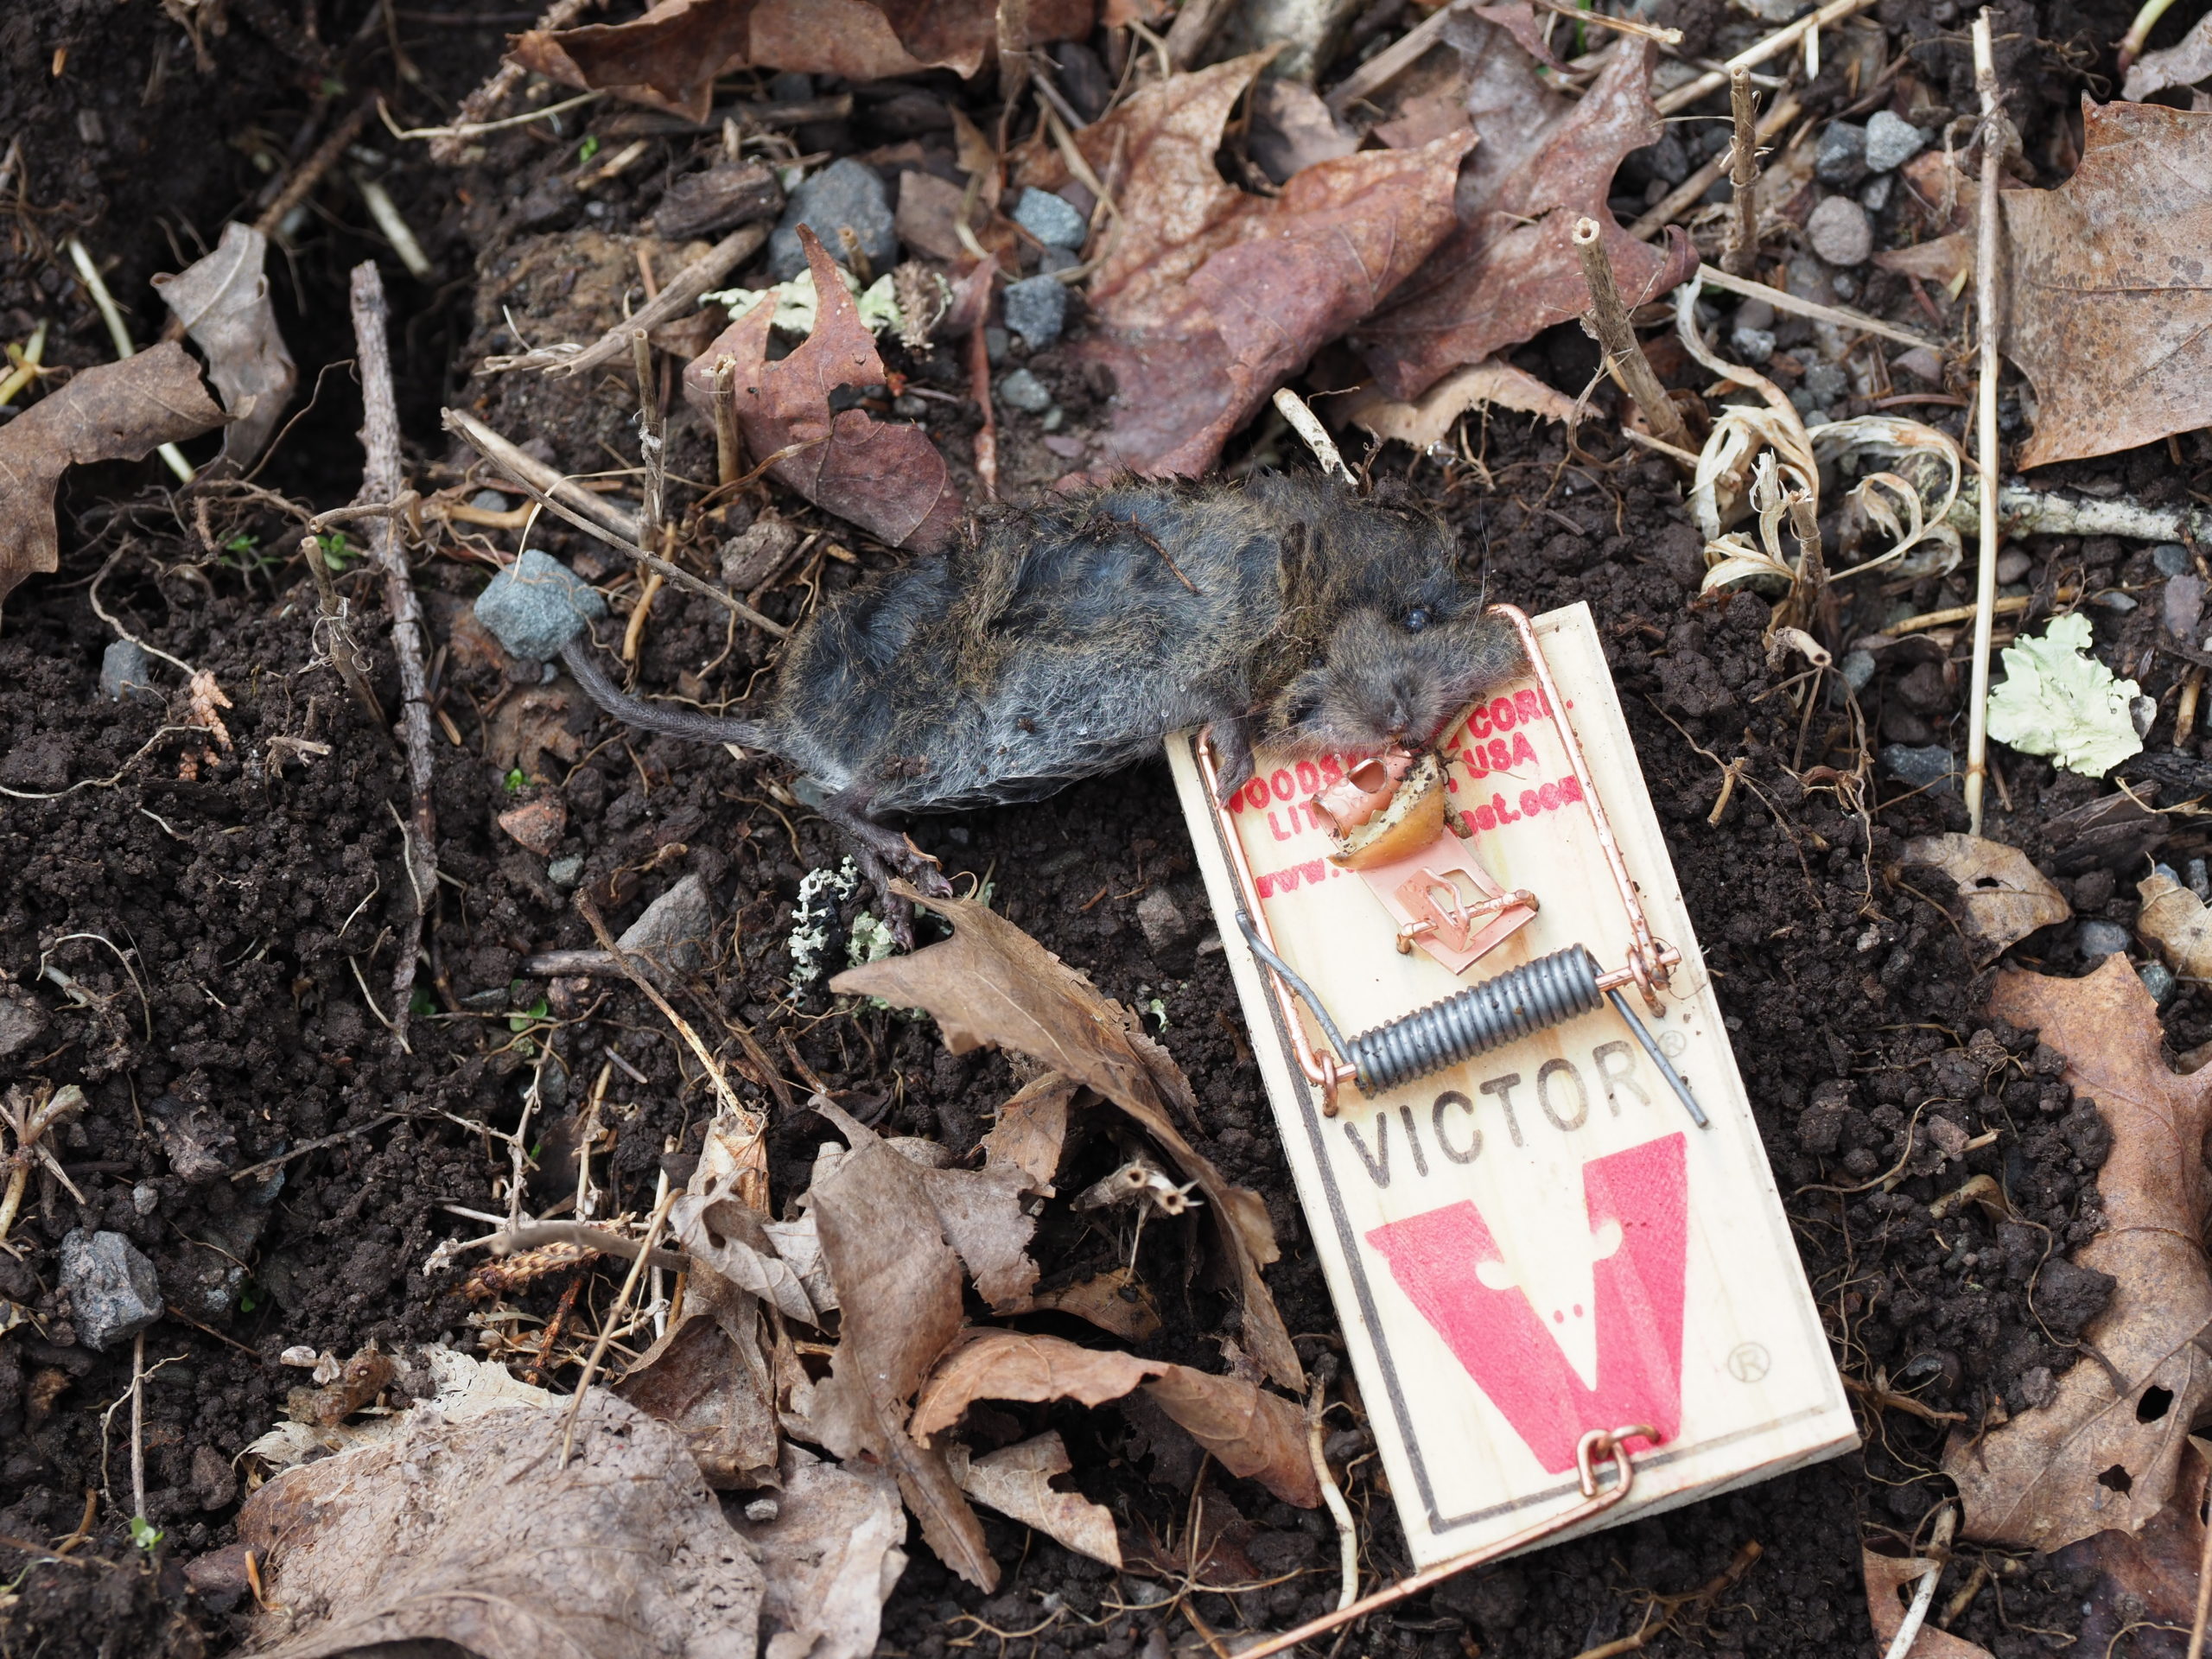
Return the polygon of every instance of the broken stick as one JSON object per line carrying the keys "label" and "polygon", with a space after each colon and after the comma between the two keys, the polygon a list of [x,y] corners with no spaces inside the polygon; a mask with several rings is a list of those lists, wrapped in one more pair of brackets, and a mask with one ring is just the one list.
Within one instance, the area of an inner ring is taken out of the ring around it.
{"label": "broken stick", "polygon": [[[366,533],[372,556],[383,574],[401,691],[400,732],[411,796],[411,823],[405,827],[404,858],[414,904],[391,979],[393,1033],[403,1048],[427,912],[436,890],[436,830],[433,797],[433,743],[426,672],[427,632],[394,516],[385,514],[369,518]],[[388,344],[388,305],[377,265],[365,260],[351,273],[351,308],[363,390],[364,423],[360,435],[366,459],[359,501],[368,506],[389,505],[403,490],[398,423]],[[309,552],[310,562],[321,556],[318,548]]]}
{"label": "broken stick", "polygon": [[1682,418],[1651,368],[1635,334],[1619,292],[1598,222],[1587,217],[1578,219],[1571,237],[1580,260],[1592,303],[1587,324],[1605,354],[1610,372],[1643,413],[1654,436],[1680,450],[1694,452],[1698,448]]}
{"label": "broken stick", "polygon": [[1976,325],[1979,340],[1977,404],[1977,460],[1979,467],[1980,531],[1967,752],[1963,791],[1971,835],[1981,835],[1986,757],[1989,668],[1997,584],[1999,448],[1996,403],[1999,369],[2000,285],[1999,184],[2011,129],[2003,111],[1995,71],[1989,10],[1978,12],[1971,35],[1980,111],[1980,203],[1976,262]]}
{"label": "broken stick", "polygon": [[1758,215],[1758,142],[1755,118],[1755,99],[1747,69],[1738,66],[1731,73],[1731,94],[1733,136],[1730,170],[1732,201],[1732,213],[1721,264],[1726,274],[1740,277],[1750,277],[1758,255],[1759,238]]}

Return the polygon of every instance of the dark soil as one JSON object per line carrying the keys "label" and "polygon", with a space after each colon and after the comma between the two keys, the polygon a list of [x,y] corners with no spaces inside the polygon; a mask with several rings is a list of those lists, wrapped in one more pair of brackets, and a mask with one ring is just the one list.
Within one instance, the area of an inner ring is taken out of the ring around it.
{"label": "dark soil", "polygon": [[[721,905],[727,949],[690,993],[694,1017],[745,1026],[804,1098],[818,1085],[881,1128],[969,1150],[1017,1079],[998,1056],[950,1057],[929,1024],[790,989],[786,940],[801,877],[841,859],[835,837],[759,767],[615,728],[563,684],[522,684],[465,613],[486,569],[454,540],[416,566],[441,659],[437,896],[407,1053],[382,1026],[406,902],[402,763],[321,658],[289,523],[265,495],[169,499],[153,463],[73,474],[62,490],[63,569],[8,600],[0,664],[0,1085],[78,1083],[90,1099],[59,1149],[84,1203],[35,1172],[0,1282],[39,1322],[0,1337],[0,1568],[92,1522],[82,1546],[0,1586],[0,1654],[219,1653],[239,1615],[188,1589],[183,1565],[232,1538],[243,1447],[283,1414],[287,1349],[497,1340],[432,1249],[482,1227],[442,1207],[504,1211],[510,1129],[534,1071],[547,1106],[532,1206],[573,1188],[576,1113],[605,1076],[613,1210],[646,1210],[664,1162],[694,1151],[710,1103],[659,1015],[626,986],[521,977],[533,952],[593,943],[566,890],[494,823],[518,802],[558,794],[583,886],[618,931],[682,876],[703,876]],[[1482,465],[1409,469],[1490,553],[1493,590],[1533,611],[1582,599],[1592,605],[1838,1360],[1856,1386],[1894,1390],[1968,1423],[2044,1400],[2101,1296],[2053,1263],[2097,1230],[2101,1121],[2056,1083],[2057,1057],[1978,1014],[1986,992],[1930,873],[1899,869],[1905,839],[1966,824],[1955,796],[1885,782],[1862,809],[1821,768],[1854,766],[1847,710],[1799,711],[1763,651],[1761,601],[1694,602],[1702,565],[1669,467],[1508,417],[1484,429]],[[159,321],[147,276],[190,259],[371,87],[428,124],[488,73],[511,15],[395,13],[414,80],[400,75],[378,9],[237,0],[199,69],[191,41],[156,6],[36,0],[0,16],[0,127],[24,142],[0,280],[0,336],[54,321],[47,361],[85,366],[110,351],[60,246],[81,235],[148,338]],[[483,164],[449,173],[370,125],[362,141],[437,267],[430,283],[404,276],[340,172],[273,264],[281,321],[304,375],[352,357],[344,273],[377,257],[393,291],[401,412],[418,489],[461,482],[436,410],[459,401],[580,474],[632,464],[636,390],[627,374],[469,379],[481,354],[605,326],[663,188],[719,138],[655,137],[649,158],[586,198],[567,186],[580,130],[501,134]],[[1666,1617],[1649,1652],[1871,1653],[1859,1549],[1904,1546],[1950,1488],[1936,1471],[1948,1424],[1867,1404],[1865,1452],[1457,1581],[1370,1624],[1349,1654],[1571,1656]],[[916,839],[1113,997],[1152,1004],[1207,1114],[1201,1150],[1268,1198],[1286,1254],[1269,1275],[1288,1325],[1318,1355],[1337,1326],[1285,1171],[1164,766],[1148,766],[1027,807],[926,822]],[[1177,1539],[1193,1514],[1213,1546],[1207,1582],[1265,1586],[1194,1599],[1211,1628],[1279,1627],[1333,1604],[1332,1529],[1214,1471],[1194,1511],[1187,1441],[1120,1410],[1005,1410],[978,1423],[1007,1440],[1056,1425],[1131,1538]],[[887,1611],[883,1651],[941,1659],[952,1646],[1115,1659],[1195,1637],[1151,1612],[1170,1565],[1122,1579],[986,1513],[1007,1584],[983,1599],[920,1546]],[[55,1286],[60,1240],[76,1228],[124,1232],[156,1262],[170,1314],[145,1334],[145,1512],[164,1536],[150,1555],[129,1540],[128,1350],[84,1346]],[[2097,788],[2010,754],[1993,830],[2063,876],[2082,915],[2128,922],[2145,838],[2081,846],[2050,820]],[[100,606],[146,643],[216,675],[234,746],[181,778],[177,738],[132,768],[165,710],[99,697]],[[2055,1],[2001,12],[2018,119],[2047,182],[2076,91],[2125,21]],[[639,681],[710,705],[742,697],[773,643],[671,588],[656,603]],[[2087,1572],[1992,1554],[1993,1580],[1953,1628],[2005,1659],[2063,1649],[2081,1625]],[[1887,652],[1861,701],[1871,741],[1963,742],[1963,641],[1941,632]],[[1165,1324],[1147,1351],[1219,1370],[1236,1312],[1194,1275],[1199,1234],[1160,1225],[1139,1261]],[[358,394],[339,365],[257,482],[321,508],[359,486]],[[758,487],[723,528],[773,512],[822,536],[756,603],[787,620],[887,556],[790,496]],[[1888,0],[1878,13],[1937,96],[1967,109],[1961,12]],[[2205,487],[2212,448],[2203,435],[2061,474],[2155,501]],[[2031,541],[2031,584],[2142,588],[2158,579],[2137,543]],[[1406,1567],[1380,1472],[1345,1440],[1371,1583]],[[774,1202],[801,1190],[825,1124],[747,1083],[771,1109]],[[387,707],[397,696],[378,581],[358,563],[341,576]],[[1999,1179],[2016,1218],[1928,1220],[1928,1202],[1978,1173]],[[1962,596],[1955,577],[1863,601],[1846,637]],[[1589,378],[1587,342],[1561,329],[1520,359],[1572,391]],[[950,141],[875,125],[856,119],[798,135],[809,151]],[[1046,482],[1061,464],[1020,421],[1003,437],[1009,487]],[[2212,997],[2185,986],[2165,1010],[2177,1052],[2212,1039]],[[1103,391],[1047,353],[1029,361],[1080,424]],[[2169,747],[2180,664],[2162,655],[2139,671]],[[931,400],[939,443],[964,468],[975,406]],[[671,472],[711,477],[711,436],[678,414]],[[894,369],[964,400],[955,353],[917,361],[890,350]],[[1194,925],[1149,943],[1135,906],[1164,887]],[[2070,928],[2025,941],[2013,961],[2079,972]],[[2095,610],[2108,654],[2141,655],[2140,623]],[[1993,1141],[1948,1160],[1927,1129],[1937,1116]],[[553,1312],[559,1278],[512,1299],[533,1323]],[[1097,1245],[1067,1237],[1046,1270],[1071,1275]],[[2184,829],[2158,855],[2179,868],[2206,840]],[[1264,431],[1230,454],[1236,466],[1281,453]],[[538,543],[586,562],[591,544],[557,531]],[[1074,1173],[1087,1180],[1116,1155],[1102,1138]],[[1740,783],[1714,820],[1724,766],[1742,760]],[[1859,303],[1910,305],[1877,279]]]}

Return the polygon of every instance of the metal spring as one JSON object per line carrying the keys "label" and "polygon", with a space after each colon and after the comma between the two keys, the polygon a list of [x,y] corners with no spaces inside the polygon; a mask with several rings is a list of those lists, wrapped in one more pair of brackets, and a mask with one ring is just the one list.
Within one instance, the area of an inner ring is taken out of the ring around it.
{"label": "metal spring", "polygon": [[1362,1092],[1371,1096],[1586,1014],[1599,1007],[1602,999],[1595,959],[1578,943],[1487,980],[1414,1013],[1353,1038],[1346,1047]]}

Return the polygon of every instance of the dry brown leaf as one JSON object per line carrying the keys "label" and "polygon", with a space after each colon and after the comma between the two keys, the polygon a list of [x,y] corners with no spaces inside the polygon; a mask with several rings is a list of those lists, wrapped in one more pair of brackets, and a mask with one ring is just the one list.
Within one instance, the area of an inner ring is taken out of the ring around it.
{"label": "dry brown leaf", "polygon": [[[1901,1626],[1917,1581],[1935,1562],[1924,1558],[1889,1556],[1862,1549],[1862,1571],[1870,1617],[1878,1645],[1885,1654]],[[1949,1634],[1929,1622],[1923,1624],[1903,1659],[1992,1659],[1986,1649]]]}
{"label": "dry brown leaf", "polygon": [[942,456],[920,427],[880,422],[861,408],[832,411],[830,394],[841,388],[880,385],[886,378],[884,364],[836,264],[809,228],[799,228],[819,299],[817,325],[807,339],[779,361],[767,360],[772,306],[763,303],[731,325],[685,368],[685,399],[710,422],[715,366],[725,355],[734,361],[736,416],[743,441],[755,466],[791,446],[804,446],[769,467],[772,477],[893,545],[926,550],[942,544],[959,525],[963,510]]}
{"label": "dry brown leaf", "polygon": [[[679,1198],[671,1210],[671,1226],[699,1272],[718,1276],[733,1287],[774,1305],[786,1317],[818,1325],[822,1314],[805,1282],[804,1268],[785,1257],[782,1243],[756,1213],[731,1197],[727,1186]],[[814,1236],[810,1223],[804,1229],[809,1239]],[[818,1264],[818,1245],[811,1254]]]}
{"label": "dry brown leaf", "polygon": [[1910,247],[1878,251],[1872,255],[1872,263],[1881,268],[1940,284],[1949,289],[1963,282],[1974,268],[1975,236],[1968,230],[1941,236]]}
{"label": "dry brown leaf", "polygon": [[1993,961],[2011,945],[2037,929],[2069,919],[2072,913],[2069,902],[2019,849],[1976,836],[1955,833],[1920,837],[1905,845],[1903,861],[1908,866],[1927,866],[1939,870],[1952,880],[1962,908],[1960,927],[1973,942],[1977,966]]}
{"label": "dry brown leaf", "polygon": [[887,1473],[864,1462],[843,1465],[820,1460],[800,1447],[785,1446],[774,1519],[741,1526],[760,1553],[767,1585],[761,1614],[773,1630],[762,1659],[863,1659],[874,1652],[880,1632],[881,1609],[907,1564],[902,1545],[909,1529],[895,1483]]}
{"label": "dry brown leaf", "polygon": [[[2139,1659],[2165,1652],[2179,1656],[2194,1618],[2199,1566],[2204,1545],[2209,1474],[2212,1474],[2212,1441],[2191,1436],[2171,1503],[2138,1533],[2101,1531],[2057,1553],[2054,1564],[2063,1569],[2094,1571],[2098,1578],[2085,1599],[2077,1649],[2086,1654],[2124,1653]],[[2139,1630],[2130,1643],[2114,1646],[2122,1630],[2141,1620],[2165,1625],[2177,1634],[2168,1647],[2159,1647],[2152,1631]]]}
{"label": "dry brown leaf", "polygon": [[2206,13],[2174,46],[2145,54],[2127,70],[2121,97],[2139,102],[2168,88],[2193,86],[2212,78],[2212,12]]}
{"label": "dry brown leaf", "polygon": [[169,340],[124,360],[86,369],[0,428],[0,602],[27,576],[58,569],[58,544],[52,497],[63,473],[69,466],[121,459],[140,460],[160,444],[190,439],[224,423],[225,415],[207,392],[198,367],[181,343]]}
{"label": "dry brown leaf", "polygon": [[296,370],[277,326],[264,270],[267,239],[258,230],[234,221],[225,224],[217,249],[175,276],[157,275],[151,280],[167,306],[203,353],[231,423],[225,432],[219,465],[232,472],[245,472],[259,456],[276,431],[296,383]]}
{"label": "dry brown leaf", "polygon": [[946,1238],[961,1258],[977,1290],[995,1313],[1003,1314],[1027,1311],[1040,1270],[1025,1250],[1035,1230],[1035,1221],[1023,1211],[1023,1199],[1031,1189],[1028,1178],[1019,1170],[995,1167],[977,1171],[947,1168],[924,1172],[923,1183]]}
{"label": "dry brown leaf", "polygon": [[1106,997],[1014,925],[975,901],[920,898],[954,924],[954,938],[916,952],[846,970],[830,982],[834,991],[881,997],[896,1007],[921,1007],[939,1020],[948,1049],[957,1054],[988,1044],[1022,1052],[1110,1100],[1140,1124],[1201,1190],[1213,1228],[1235,1274],[1243,1310],[1245,1340],[1269,1376],[1287,1388],[1303,1389],[1303,1371],[1260,1269],[1278,1254],[1264,1201],[1249,1190],[1232,1185],[1184,1138],[1171,1118],[1196,1121],[1196,1104],[1186,1079],[1164,1049],[1144,1035],[1132,1013]]}
{"label": "dry brown leaf", "polygon": [[1534,79],[1534,61],[1502,36],[1484,60],[1518,64],[1517,79],[1501,85],[1479,72],[1470,90],[1471,113],[1480,143],[1458,191],[1456,229],[1380,310],[1353,331],[1352,339],[1384,390],[1395,399],[1414,400],[1453,368],[1483,361],[1586,310],[1589,294],[1569,235],[1577,219],[1586,215],[1599,224],[1620,291],[1630,307],[1663,296],[1696,270],[1698,255],[1678,228],[1670,227],[1663,251],[1630,238],[1611,216],[1606,202],[1615,173],[1628,152],[1658,141],[1665,130],[1648,91],[1656,48],[1644,41],[1623,40],[1583,99],[1571,105]]}
{"label": "dry brown leaf", "polygon": [[1035,1312],[1062,1312],[1128,1341],[1145,1341],[1157,1335],[1163,1326],[1158,1307],[1148,1288],[1127,1268],[1081,1279],[1056,1290],[1033,1294],[1031,1306]]}
{"label": "dry brown leaf", "polygon": [[815,1388],[814,1420],[830,1450],[846,1459],[868,1451],[893,1472],[908,1507],[921,1521],[925,1537],[946,1565],[986,1591],[995,1589],[998,1576],[978,1522],[937,1452],[908,1438],[908,1401],[962,1326],[961,1270],[924,1185],[924,1171],[833,1104],[817,1098],[814,1108],[846,1134],[851,1148],[811,1185],[806,1197],[841,1308],[840,1338],[829,1378]]}
{"label": "dry brown leaf", "polygon": [[[1238,190],[1223,181],[1215,161],[1230,111],[1267,60],[1263,53],[1147,85],[1074,138],[1092,168],[1118,178],[1115,225],[1087,293],[1098,330],[1079,350],[1113,370],[1118,386],[1110,442],[1117,466],[1147,474],[1200,474],[1214,462],[1226,437],[1316,351],[1374,311],[1452,228],[1452,188],[1469,139],[1464,131],[1415,149],[1369,151],[1316,162],[1298,171],[1274,200]],[[1064,162],[1047,155],[1030,179],[1048,187],[1065,181]]]}
{"label": "dry brown leaf", "polygon": [[2193,979],[2212,979],[2212,913],[2193,892],[2162,871],[2157,870],[2137,885],[2141,905],[2136,921],[2136,933],[2157,949],[2163,959],[2178,975]]}
{"label": "dry brown leaf", "polygon": [[926,1440],[953,1425],[978,1398],[1038,1402],[1066,1398],[1095,1407],[1139,1388],[1233,1474],[1256,1478],[1285,1501],[1310,1509],[1322,1501],[1310,1461],[1303,1411],[1297,1404],[1243,1379],[1199,1372],[1192,1368],[1115,1351],[1087,1349],[1058,1338],[1001,1330],[978,1331],[940,1363],[916,1401],[912,1432]]}
{"label": "dry brown leaf", "polygon": [[1080,1084],[1050,1071],[1027,1084],[1000,1108],[995,1125],[981,1141],[988,1167],[1012,1167],[1027,1175],[1033,1192],[1050,1198],[1056,1192],[1053,1184],[1066,1135],[1071,1105]]}
{"label": "dry brown leaf", "polygon": [[965,1447],[951,1448],[948,1458],[956,1478],[970,1495],[999,1512],[1044,1532],[1069,1548],[1120,1569],[1122,1564],[1116,1528],[1111,1511],[1075,1492],[1058,1491],[1049,1484],[1052,1477],[1068,1472],[1073,1465],[1059,1433],[1052,1432],[980,1457],[971,1457]]}
{"label": "dry brown leaf", "polygon": [[[971,77],[997,47],[997,0],[948,0],[935,5],[893,0],[662,0],[642,16],[625,23],[527,32],[517,38],[512,56],[524,66],[564,85],[608,92],[702,122],[708,118],[716,77],[750,66],[869,81],[948,67]],[[1087,35],[1093,27],[1093,0],[1030,0],[1020,10],[1029,46]]]}
{"label": "dry brown leaf", "polygon": [[[2053,1550],[2107,1528],[2138,1531],[2167,1503],[2190,1426],[2212,1390],[2212,1362],[2195,1340],[2212,1318],[2212,1275],[2198,1242],[2204,1217],[2203,1134],[2212,1116],[2212,1070],[2178,1077],[2164,1064],[2156,1004],[2124,956],[2113,956],[2089,976],[2069,981],[2013,971],[1999,975],[1989,1011],[2019,1028],[2040,1030],[2043,1041],[2068,1057],[2063,1082],[2098,1103],[2113,1141],[2097,1181],[2107,1227],[2074,1253],[2075,1262],[2117,1280],[2109,1305],[2083,1332],[2106,1363],[2078,1362],[2059,1380],[2056,1398],[1980,1435],[1955,1434],[1943,1460],[1964,1501],[1967,1536],[2029,1548]],[[2107,1365],[2126,1383],[2116,1393]]]}
{"label": "dry brown leaf", "polygon": [[2212,243],[2212,115],[2123,102],[2098,105],[2083,98],[2083,156],[2073,176],[2055,190],[2002,193],[2009,269],[2004,348],[2032,383],[2038,404],[2034,431],[2018,458],[2022,468],[2116,452],[2212,423],[2212,270],[2203,253]]}
{"label": "dry brown leaf", "polygon": [[[897,193],[894,226],[899,241],[912,251],[950,264],[969,257],[958,230],[968,206],[965,192],[956,183],[918,168],[901,172]],[[974,215],[968,218],[970,232],[975,232]]]}
{"label": "dry brown leaf", "polygon": [[1574,418],[1577,402],[1522,370],[1492,359],[1459,369],[1436,383],[1415,402],[1394,400],[1371,386],[1343,401],[1342,416],[1383,441],[1398,441],[1425,454],[1445,442],[1461,415],[1484,405],[1495,405],[1570,424]]}
{"label": "dry brown leaf", "polygon": [[704,1273],[695,1273],[689,1282],[681,1316],[645,1353],[614,1389],[619,1396],[683,1434],[703,1477],[715,1488],[745,1490],[770,1482],[777,1466],[779,1440],[771,1401],[772,1385],[767,1363],[759,1347],[757,1307],[753,1298]]}
{"label": "dry brown leaf", "polygon": [[538,1659],[545,1654],[590,1653],[601,1659],[754,1659],[763,1577],[750,1547],[727,1522],[679,1434],[604,1390],[594,1389],[581,1406],[571,1461],[563,1468],[559,1455],[569,1400],[503,1408],[461,1422],[418,1407],[402,1431],[374,1444],[283,1472],[257,1490],[239,1513],[239,1539],[256,1554],[269,1610],[256,1615],[248,1648],[267,1659],[327,1659],[368,1651],[461,1649],[483,1659]]}

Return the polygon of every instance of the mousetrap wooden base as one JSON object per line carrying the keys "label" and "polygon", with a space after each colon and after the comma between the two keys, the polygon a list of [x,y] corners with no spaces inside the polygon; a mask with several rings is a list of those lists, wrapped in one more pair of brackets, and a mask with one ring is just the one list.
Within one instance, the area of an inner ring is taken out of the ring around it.
{"label": "mousetrap wooden base", "polygon": [[[1590,1431],[1648,1424],[1654,1439],[1634,1441],[1634,1491],[1578,1530],[1617,1524],[1850,1450],[1858,1440],[1586,606],[1575,605],[1532,624],[1543,669],[1477,706],[1447,734],[1449,804],[1471,836],[1437,842],[1440,861],[1470,855],[1486,880],[1438,870],[1402,904],[1327,861],[1332,842],[1306,804],[1344,763],[1259,763],[1258,775],[1225,810],[1211,799],[1198,734],[1170,739],[1170,759],[1283,1142],[1416,1566],[1426,1567],[1498,1543],[1585,1501],[1574,1472],[1578,1441]],[[1238,917],[1255,907],[1256,936],[1332,1018],[1336,1037],[1254,949]],[[1480,927],[1483,895],[1526,891],[1538,908],[1503,930]],[[1459,960],[1489,931],[1501,936],[1456,975],[1440,957]],[[1526,970],[1482,996],[1433,1007],[1519,968]],[[1447,931],[1435,955],[1414,944]]]}

